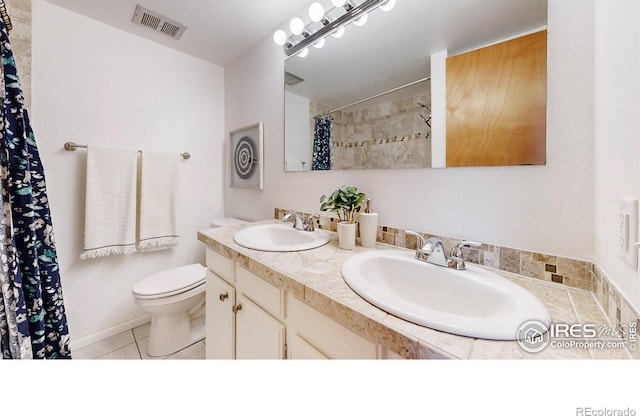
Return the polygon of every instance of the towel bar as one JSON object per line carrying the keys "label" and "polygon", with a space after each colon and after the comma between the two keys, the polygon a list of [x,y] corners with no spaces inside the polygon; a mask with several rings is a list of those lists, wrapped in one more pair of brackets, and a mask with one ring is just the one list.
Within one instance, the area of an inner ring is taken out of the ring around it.
{"label": "towel bar", "polygon": [[[64,145],[64,149],[67,151],[74,151],[79,148],[87,148],[87,145],[84,145],[78,144],[74,142],[66,142]],[[186,160],[190,159],[191,156],[189,152],[184,152],[180,154],[181,157]],[[139,153],[141,153],[141,150],[138,150]]]}

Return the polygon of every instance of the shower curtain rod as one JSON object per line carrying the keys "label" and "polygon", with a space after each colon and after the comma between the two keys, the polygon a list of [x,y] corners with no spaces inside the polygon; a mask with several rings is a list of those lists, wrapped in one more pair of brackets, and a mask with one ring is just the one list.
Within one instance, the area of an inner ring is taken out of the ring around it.
{"label": "shower curtain rod", "polygon": [[0,0],[0,16],[7,30],[8,31],[9,31],[13,28],[11,19],[7,11],[7,8],[4,0]]}
{"label": "shower curtain rod", "polygon": [[[67,151],[74,151],[79,148],[83,148],[85,149],[89,146],[83,145],[72,142],[66,142],[64,145],[64,149]],[[190,159],[191,156],[189,152],[184,152],[180,154],[181,157],[186,160]],[[143,152],[140,150],[138,150],[138,154],[139,153]]]}
{"label": "shower curtain rod", "polygon": [[409,87],[422,82],[430,80],[430,77],[426,77],[409,83],[389,90],[375,95],[358,101],[353,103],[336,108],[329,111],[318,114],[312,118],[316,119],[323,117],[337,111],[368,101],[382,96],[399,90],[405,88]]}

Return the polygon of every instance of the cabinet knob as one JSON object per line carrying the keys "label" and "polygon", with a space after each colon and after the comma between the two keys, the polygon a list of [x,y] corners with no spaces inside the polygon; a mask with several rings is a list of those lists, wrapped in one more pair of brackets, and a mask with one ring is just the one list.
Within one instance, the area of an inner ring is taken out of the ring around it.
{"label": "cabinet knob", "polygon": [[234,305],[232,308],[233,313],[236,313],[242,309],[242,305],[241,304],[236,304],[238,305]]}
{"label": "cabinet knob", "polygon": [[229,298],[229,294],[225,292],[226,293],[222,293],[219,295],[219,299],[222,303],[223,302],[227,299]]}

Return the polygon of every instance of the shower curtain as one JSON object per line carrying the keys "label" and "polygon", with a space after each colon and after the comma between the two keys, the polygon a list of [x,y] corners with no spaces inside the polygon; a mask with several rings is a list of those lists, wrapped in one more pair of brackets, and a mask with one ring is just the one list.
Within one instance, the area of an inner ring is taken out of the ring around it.
{"label": "shower curtain", "polygon": [[4,99],[0,116],[0,175],[1,179],[0,240],[0,350],[2,359],[37,358],[70,358],[69,337],[58,268],[58,263],[46,190],[44,172],[26,110],[6,27],[0,18],[0,45],[2,60]]}
{"label": "shower curtain", "polygon": [[333,165],[333,118],[330,116],[315,119],[314,132],[312,170],[330,170]]}

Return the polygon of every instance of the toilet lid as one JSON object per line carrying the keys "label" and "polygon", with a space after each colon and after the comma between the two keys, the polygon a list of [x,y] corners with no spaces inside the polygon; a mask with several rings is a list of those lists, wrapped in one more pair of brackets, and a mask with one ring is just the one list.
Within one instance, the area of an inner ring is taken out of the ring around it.
{"label": "toilet lid", "polygon": [[132,290],[135,295],[142,296],[157,296],[181,293],[203,283],[206,275],[206,268],[199,264],[191,264],[191,265],[174,268],[144,277],[135,283]]}

